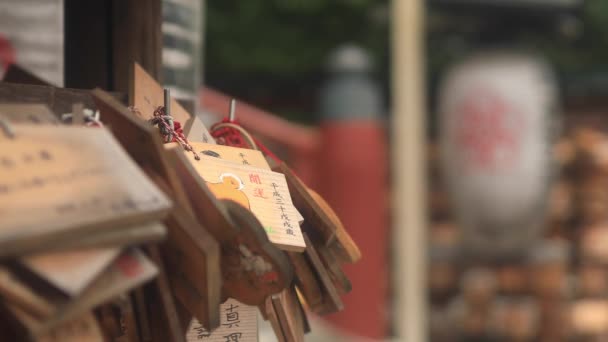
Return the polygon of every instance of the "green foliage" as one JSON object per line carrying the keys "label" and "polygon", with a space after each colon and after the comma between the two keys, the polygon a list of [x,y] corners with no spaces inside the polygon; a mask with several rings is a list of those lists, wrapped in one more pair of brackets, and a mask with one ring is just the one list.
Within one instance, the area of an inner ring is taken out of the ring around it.
{"label": "green foliage", "polygon": [[[367,49],[375,60],[384,86],[388,90],[389,72],[389,0],[207,0],[205,55],[206,82],[239,97],[298,121],[311,122],[316,105],[315,93],[322,79],[322,71],[329,52],[343,43],[356,43]],[[448,8],[437,6],[429,0],[427,8],[427,72],[429,76],[430,104],[434,103],[434,97],[437,81],[448,67],[459,59],[480,48],[494,46],[531,50],[547,57],[561,76],[562,84],[587,91],[588,87],[601,88],[603,83],[594,81],[608,68],[608,0],[585,0],[583,10],[573,13],[557,13],[544,10],[522,9],[513,11]]]}
{"label": "green foliage", "polygon": [[258,0],[230,1],[207,1],[206,65],[208,71],[214,73],[259,73],[291,78],[297,75],[320,70],[330,50],[340,44],[347,42],[354,42],[370,49],[375,56],[382,59],[385,55],[388,34],[386,22],[381,17],[382,7],[386,4],[386,0]]}
{"label": "green foliage", "polygon": [[531,11],[524,10],[514,13],[495,13],[485,16],[478,13],[451,13],[438,9],[429,10],[429,31],[428,38],[430,74],[437,77],[454,61],[477,49],[494,45],[532,51],[545,56],[562,76],[569,78],[579,78],[584,75],[608,69],[608,0],[585,0],[583,8],[579,11],[572,13],[561,13],[549,12],[530,14]]}

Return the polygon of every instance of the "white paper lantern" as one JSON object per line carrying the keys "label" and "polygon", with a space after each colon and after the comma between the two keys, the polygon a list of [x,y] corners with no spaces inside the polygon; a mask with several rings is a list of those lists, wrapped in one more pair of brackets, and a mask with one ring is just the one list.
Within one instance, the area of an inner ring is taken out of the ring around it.
{"label": "white paper lantern", "polygon": [[499,257],[518,254],[530,246],[542,230],[551,175],[553,173],[551,147],[558,118],[555,114],[557,95],[556,83],[546,64],[539,59],[528,55],[505,52],[490,52],[476,55],[452,69],[444,80],[440,92],[439,119],[442,168],[454,214],[463,230],[463,240],[466,251]]}

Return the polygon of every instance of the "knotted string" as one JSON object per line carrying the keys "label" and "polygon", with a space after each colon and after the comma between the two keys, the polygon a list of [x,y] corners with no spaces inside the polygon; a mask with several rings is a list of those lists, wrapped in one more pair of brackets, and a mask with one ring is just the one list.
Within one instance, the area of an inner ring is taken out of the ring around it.
{"label": "knotted string", "polygon": [[[180,122],[176,121],[171,115],[166,115],[164,106],[158,106],[153,114],[153,118],[148,121],[154,126],[158,126],[164,143],[177,142],[185,150],[192,153],[195,160],[200,160],[199,156],[190,144],[185,136]],[[137,115],[141,117],[141,113],[136,107],[129,107],[129,109]]]}
{"label": "knotted string", "polygon": [[154,126],[158,126],[165,143],[169,143],[174,141],[177,136],[177,132],[175,132],[175,124],[172,115],[166,115],[163,106],[158,106],[153,114],[153,118],[148,121]]}
{"label": "knotted string", "polygon": [[222,145],[259,150],[265,156],[270,158],[277,163],[281,165],[281,160],[269,149],[257,139],[251,135],[239,124],[237,120],[232,121],[228,118],[224,118],[222,121],[213,125],[210,130],[211,135],[215,138],[217,143]]}

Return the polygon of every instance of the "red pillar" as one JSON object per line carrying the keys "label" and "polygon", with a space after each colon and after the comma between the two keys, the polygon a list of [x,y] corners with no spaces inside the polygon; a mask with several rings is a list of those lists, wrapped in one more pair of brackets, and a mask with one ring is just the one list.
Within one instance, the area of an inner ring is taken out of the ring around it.
{"label": "red pillar", "polygon": [[345,270],[353,285],[353,291],[344,297],[345,311],[328,316],[328,320],[350,333],[371,338],[385,338],[388,327],[388,207],[388,198],[387,183],[388,173],[386,147],[386,134],[376,121],[354,121],[341,123],[324,123],[321,127],[323,143],[320,166],[322,194],[338,214],[346,228],[360,248],[363,258],[355,265],[346,265]]}
{"label": "red pillar", "polygon": [[353,291],[344,297],[345,310],[326,317],[329,321],[349,334],[378,339],[386,338],[388,330],[388,256],[389,252],[388,233],[388,183],[387,136],[380,117],[382,109],[380,89],[370,77],[371,64],[365,52],[353,46],[338,49],[330,61],[331,77],[323,91],[321,101],[322,120],[320,125],[321,145],[318,173],[321,193],[338,214],[347,230],[359,246],[363,257],[356,265],[346,265],[345,270],[352,283]]}

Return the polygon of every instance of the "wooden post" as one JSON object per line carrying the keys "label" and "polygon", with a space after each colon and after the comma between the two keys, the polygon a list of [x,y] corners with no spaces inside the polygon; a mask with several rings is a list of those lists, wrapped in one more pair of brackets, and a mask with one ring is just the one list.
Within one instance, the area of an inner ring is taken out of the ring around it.
{"label": "wooden post", "polygon": [[423,342],[428,340],[426,277],[427,238],[426,189],[426,139],[424,63],[424,10],[425,2],[421,0],[392,0],[392,103],[393,107],[391,127],[392,133],[391,159],[393,167],[392,189],[393,193],[393,235],[395,258],[394,266],[395,312],[393,326],[399,340],[411,342]]}
{"label": "wooden post", "polygon": [[108,0],[64,0],[65,16],[65,31],[64,36],[65,50],[64,69],[65,79],[64,86],[69,88],[88,89],[98,87],[108,90],[113,90],[111,71],[111,23],[110,19],[111,13],[111,5]]}
{"label": "wooden post", "polygon": [[113,70],[114,90],[122,92],[128,92],[130,72],[133,62],[137,62],[156,80],[160,82],[162,62],[162,0],[113,0],[112,20],[113,24],[113,47]]}
{"label": "wooden post", "polygon": [[130,72],[133,62],[138,62],[155,80],[160,80],[162,63],[162,0],[65,0],[65,31],[66,46],[65,69],[66,87],[89,89],[98,87],[128,94]]}

